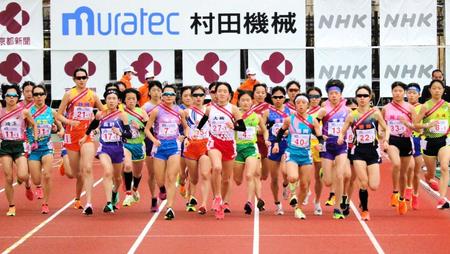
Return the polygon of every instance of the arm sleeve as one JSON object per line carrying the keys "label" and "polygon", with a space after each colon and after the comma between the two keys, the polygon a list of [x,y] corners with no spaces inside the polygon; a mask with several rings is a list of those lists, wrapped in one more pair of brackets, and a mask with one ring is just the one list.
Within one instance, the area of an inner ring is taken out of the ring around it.
{"label": "arm sleeve", "polygon": [[241,119],[237,121],[236,124],[237,124],[234,129],[235,131],[239,131],[243,132],[246,131],[246,127],[244,122],[243,119]]}
{"label": "arm sleeve", "polygon": [[99,126],[100,121],[96,119],[94,119],[90,124],[88,128],[85,133],[86,135],[90,135],[91,131],[95,129]]}
{"label": "arm sleeve", "polygon": [[131,129],[129,125],[124,125],[123,128],[122,137],[124,138],[128,138],[126,139],[132,138],[132,136]]}
{"label": "arm sleeve", "polygon": [[281,142],[283,136],[286,131],[285,129],[281,128],[280,128],[277,134],[275,142],[277,143]]}
{"label": "arm sleeve", "polygon": [[203,115],[203,116],[200,121],[197,127],[198,130],[199,128],[199,130],[203,128],[204,124],[206,124],[207,120],[208,122],[208,117],[207,115]]}

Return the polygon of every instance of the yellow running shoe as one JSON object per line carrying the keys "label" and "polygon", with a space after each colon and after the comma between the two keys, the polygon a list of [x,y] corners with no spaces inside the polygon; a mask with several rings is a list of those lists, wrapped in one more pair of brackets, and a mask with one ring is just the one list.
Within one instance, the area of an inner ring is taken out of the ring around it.
{"label": "yellow running shoe", "polygon": [[397,193],[393,193],[391,196],[390,202],[390,206],[394,207],[398,207],[399,203],[398,198],[399,200],[399,194]]}
{"label": "yellow running shoe", "polygon": [[326,206],[334,206],[335,204],[336,198],[334,194],[330,199],[328,199],[325,203]]}
{"label": "yellow running shoe", "polygon": [[15,206],[11,206],[13,207],[9,207],[8,212],[7,211],[6,216],[15,216],[16,214]]}

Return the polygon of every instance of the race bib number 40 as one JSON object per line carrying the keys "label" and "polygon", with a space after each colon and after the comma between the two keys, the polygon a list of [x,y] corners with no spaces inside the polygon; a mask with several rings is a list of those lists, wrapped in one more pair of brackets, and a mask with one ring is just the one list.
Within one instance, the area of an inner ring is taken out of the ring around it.
{"label": "race bib number 40", "polygon": [[296,146],[294,147],[305,148],[309,148],[310,144],[310,135],[308,134],[292,134],[291,141],[291,145]]}

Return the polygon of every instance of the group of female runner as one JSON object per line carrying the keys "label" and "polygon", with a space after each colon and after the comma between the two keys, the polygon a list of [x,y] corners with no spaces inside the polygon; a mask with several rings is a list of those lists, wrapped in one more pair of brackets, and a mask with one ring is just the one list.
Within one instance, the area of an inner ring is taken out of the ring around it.
{"label": "group of female runner", "polygon": [[[25,184],[27,198],[34,199],[30,181],[37,186],[36,196],[43,199],[42,213],[49,213],[48,200],[51,189],[51,171],[53,158],[52,133],[57,133],[63,140],[61,175],[77,179],[74,207],[88,215],[92,215],[93,160],[98,157],[103,169],[103,182],[106,203],[103,209],[104,213],[114,213],[118,206],[120,185],[124,183],[125,196],[122,205],[127,208],[142,199],[138,190],[144,162],[147,166],[152,212],[158,211],[158,201],[166,200],[165,220],[175,219],[174,204],[178,184],[181,194],[187,199],[186,210],[206,214],[210,191],[213,195],[211,208],[218,220],[231,212],[230,201],[232,181],[239,186],[245,178],[247,189],[247,200],[243,206],[245,214],[253,213],[253,201],[261,212],[265,210],[265,203],[262,198],[261,185],[271,175],[270,185],[277,216],[284,214],[279,195],[279,182],[282,182],[282,195],[294,209],[295,218],[307,219],[302,209],[311,194],[310,185],[314,177],[314,215],[323,215],[320,200],[323,185],[332,187],[327,205],[334,206],[333,219],[343,219],[349,215],[349,204],[354,187],[358,188],[363,220],[369,220],[368,189],[375,191],[380,183],[381,150],[386,150],[392,163],[393,192],[390,205],[397,207],[399,214],[406,214],[409,202],[412,209],[418,209],[418,187],[419,175],[423,162],[427,168],[426,182],[441,194],[437,208],[450,208],[446,196],[450,155],[449,132],[449,104],[441,99],[445,86],[440,80],[433,80],[429,87],[432,98],[422,105],[418,104],[420,85],[397,82],[392,83],[392,101],[380,110],[371,105],[372,91],[368,86],[359,86],[355,92],[356,104],[349,103],[342,96],[344,85],[340,80],[330,80],[325,87],[328,99],[321,103],[322,91],[316,87],[309,88],[306,93],[300,93],[300,83],[292,81],[285,87],[272,87],[270,95],[266,84],[256,84],[252,92],[239,92],[237,106],[229,103],[234,91],[227,82],[214,82],[208,87],[212,102],[205,104],[206,89],[200,86],[184,87],[182,91],[182,106],[176,104],[176,87],[155,81],[149,81],[149,101],[139,106],[140,94],[134,88],[124,89],[117,83],[108,84],[103,95],[104,105],[95,92],[87,88],[88,73],[80,67],[73,74],[75,86],[65,93],[58,110],[54,111],[45,105],[47,92],[44,86],[31,84],[23,87],[31,91],[22,104],[17,103],[23,91],[16,85],[2,85],[2,94],[5,104],[0,113],[1,142],[0,155],[5,175],[5,189],[9,205],[7,216],[15,216],[13,180],[13,162],[17,168],[17,182]],[[440,185],[434,179],[437,160],[441,168]],[[86,190],[86,204],[82,206],[80,198],[82,190]],[[200,203],[196,196],[197,183],[200,183]],[[94,142],[94,134],[98,134],[99,144],[97,150]]]}

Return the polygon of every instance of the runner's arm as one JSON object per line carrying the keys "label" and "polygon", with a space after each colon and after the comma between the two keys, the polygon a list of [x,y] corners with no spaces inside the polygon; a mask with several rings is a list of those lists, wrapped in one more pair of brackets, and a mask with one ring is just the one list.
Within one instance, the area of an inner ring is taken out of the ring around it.
{"label": "runner's arm", "polygon": [[36,124],[31,114],[28,110],[24,110],[23,113],[24,118],[27,122],[28,120],[29,125],[31,125],[33,129],[33,134],[34,140],[37,140],[38,134],[38,129]]}
{"label": "runner's arm", "polygon": [[152,128],[157,116],[159,109],[155,109],[150,113],[149,118],[148,122],[147,120],[146,126],[144,130],[146,137],[150,139],[153,143],[156,143],[157,140],[156,139],[152,133],[151,133],[150,129]]}

